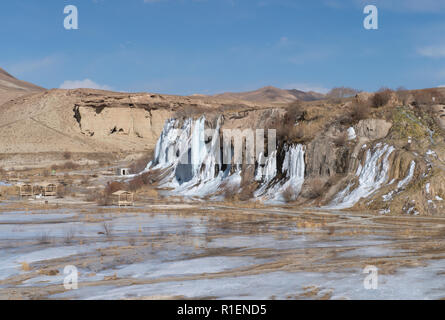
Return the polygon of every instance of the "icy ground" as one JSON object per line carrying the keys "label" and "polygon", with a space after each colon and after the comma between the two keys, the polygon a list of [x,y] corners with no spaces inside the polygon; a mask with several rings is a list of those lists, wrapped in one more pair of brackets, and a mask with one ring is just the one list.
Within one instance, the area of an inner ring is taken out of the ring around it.
{"label": "icy ground", "polygon": [[[186,208],[166,204],[145,208],[122,209],[87,206],[75,208],[19,209],[7,203],[0,207],[0,298],[49,299],[136,299],[163,298],[275,299],[440,299],[445,297],[445,218],[390,217],[361,213],[322,212],[314,211],[298,212],[289,208],[239,208],[217,205],[206,208],[201,204],[191,205]],[[64,289],[64,268],[67,264],[75,266],[79,272],[79,290]],[[362,272],[366,266],[376,266],[378,270],[378,288],[372,291],[365,288],[364,281],[367,275]]]}

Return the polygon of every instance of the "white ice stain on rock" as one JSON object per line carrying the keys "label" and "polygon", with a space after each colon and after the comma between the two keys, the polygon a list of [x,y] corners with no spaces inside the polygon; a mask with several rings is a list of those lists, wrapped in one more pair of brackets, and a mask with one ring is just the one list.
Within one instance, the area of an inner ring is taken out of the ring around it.
{"label": "white ice stain on rock", "polygon": [[[276,155],[276,151],[273,151],[270,156],[266,158],[263,153],[260,153],[258,160],[258,165],[256,171],[255,180],[258,181],[262,181],[264,185],[268,183],[276,177],[277,171]],[[264,166],[260,165],[264,162]]]}
{"label": "white ice stain on rock", "polygon": [[398,189],[402,189],[406,187],[409,184],[413,177],[414,173],[414,172],[416,165],[415,161],[412,161],[410,165],[410,168],[407,176],[402,180],[398,183]]}
{"label": "white ice stain on rock", "polygon": [[290,188],[295,198],[297,198],[301,191],[305,176],[305,146],[298,144],[300,145],[289,146],[285,146],[285,156],[282,167],[282,173],[286,177],[278,182],[273,181],[277,172],[272,168],[276,167],[276,152],[270,160],[270,164],[268,168],[264,167],[269,171],[269,175],[266,174],[262,184],[255,194],[256,197],[262,197],[268,200],[281,202],[285,200],[283,194]]}
{"label": "white ice stain on rock", "polygon": [[222,168],[220,142],[220,120],[219,118],[215,129],[207,131],[205,127],[206,120],[205,115],[196,120],[187,119],[184,123],[181,129],[178,129],[179,123],[177,120],[168,120],[160,137],[156,145],[154,161],[147,166],[148,170],[162,169],[168,173],[160,182],[160,186],[175,189],[171,192],[187,196],[204,196],[217,192],[223,181],[227,185],[239,185],[241,181],[240,168],[237,168],[234,173],[231,173],[232,165],[227,165],[223,171]]}
{"label": "white ice stain on rock", "polygon": [[343,190],[339,192],[329,206],[329,208],[341,209],[353,207],[360,199],[368,197],[382,187],[384,183],[388,181],[389,163],[388,158],[395,149],[392,146],[377,144],[373,151],[369,149],[366,152],[365,162],[363,166],[360,165],[356,173],[358,180],[357,186],[355,187],[356,183],[352,182]]}
{"label": "white ice stain on rock", "polygon": [[[407,175],[403,180],[399,181],[399,182],[396,189],[391,191],[387,194],[383,195],[382,197],[385,202],[392,200],[394,195],[404,190],[406,187],[411,181],[414,175],[415,168],[417,163],[413,160],[410,165],[410,167],[409,171]],[[426,189],[429,190],[429,187]],[[392,184],[393,182],[389,183]]]}

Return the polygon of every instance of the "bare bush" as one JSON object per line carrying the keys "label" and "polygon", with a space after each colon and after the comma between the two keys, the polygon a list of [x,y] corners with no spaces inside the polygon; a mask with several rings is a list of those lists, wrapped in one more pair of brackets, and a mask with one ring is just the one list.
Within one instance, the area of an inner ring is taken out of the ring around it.
{"label": "bare bush", "polygon": [[41,233],[39,238],[38,241],[39,244],[50,244],[52,243],[52,239],[49,234],[49,232],[45,232]]}
{"label": "bare bush", "polygon": [[86,201],[93,202],[100,206],[108,206],[112,205],[112,199],[110,195],[105,194],[105,192],[97,191],[98,190],[91,192],[87,195],[86,200]]}
{"label": "bare bush", "polygon": [[336,146],[338,147],[342,147],[346,145],[348,140],[348,134],[347,132],[343,132],[336,136],[333,141]]}
{"label": "bare bush", "polygon": [[131,191],[135,191],[141,189],[145,186],[152,185],[155,181],[154,177],[152,172],[146,172],[144,173],[139,175],[134,178],[128,182],[128,189]]}
{"label": "bare bush", "polygon": [[72,158],[72,154],[71,153],[67,151],[68,152],[64,152],[63,154],[63,158],[66,160],[70,160]]}
{"label": "bare bush", "polygon": [[74,170],[79,168],[80,166],[77,164],[71,161],[68,161],[63,164],[62,168],[68,170]]}
{"label": "bare bush", "polygon": [[359,90],[347,87],[336,87],[332,89],[331,89],[327,95],[328,98],[335,99],[341,99],[354,96],[360,92]]}
{"label": "bare bush", "polygon": [[238,197],[240,201],[246,201],[254,197],[254,193],[258,185],[255,181],[255,165],[245,165],[247,164],[243,165],[241,181],[240,190]]}
{"label": "bare bush", "polygon": [[402,104],[402,105],[406,105],[410,102],[409,101],[411,95],[409,91],[405,88],[404,87],[400,87],[396,89],[396,95],[398,99]]}
{"label": "bare bush", "polygon": [[103,225],[103,231],[104,229],[103,233],[108,237],[111,237],[112,235],[112,225],[108,223],[104,222]]}
{"label": "bare bush", "polygon": [[71,228],[67,230],[64,237],[64,242],[67,244],[71,243],[74,240],[76,231],[75,230],[74,228]]}
{"label": "bare bush", "polygon": [[136,174],[140,173],[141,172],[146,168],[148,163],[153,159],[153,155],[151,152],[150,154],[146,154],[144,155],[140,158],[135,161],[131,164],[130,169],[131,173]]}
{"label": "bare bush", "polygon": [[371,112],[370,111],[370,106],[368,103],[364,102],[358,103],[358,102],[354,104],[351,112],[351,116],[352,120],[358,122],[356,121],[364,120],[368,118]]}
{"label": "bare bush", "polygon": [[57,188],[56,195],[57,198],[61,199],[65,198],[65,197],[67,194],[66,189],[63,185],[59,185]]}
{"label": "bare bush", "polygon": [[285,202],[288,203],[296,201],[298,195],[295,189],[290,185],[283,191],[282,195]]}
{"label": "bare bush", "polygon": [[393,91],[391,89],[387,88],[382,88],[377,92],[375,93],[371,99],[371,101],[372,107],[376,108],[384,106],[389,102],[392,96]]}
{"label": "bare bush", "polygon": [[307,191],[305,194],[306,197],[310,199],[314,199],[318,198],[323,195],[325,188],[326,184],[323,180],[319,178],[315,178],[315,179],[310,180]]}
{"label": "bare bush", "polygon": [[116,181],[112,181],[114,182],[108,182],[106,186],[104,191],[105,195],[111,195],[116,192],[121,190],[125,190],[127,189],[127,185],[125,183]]}
{"label": "bare bush", "polygon": [[430,89],[428,90],[420,90],[415,92],[414,95],[414,104],[418,106],[423,105],[431,105],[443,102],[444,98],[442,94],[442,93],[435,89]]}
{"label": "bare bush", "polygon": [[286,107],[286,112],[283,118],[283,123],[288,124],[295,125],[297,121],[301,120],[304,116],[304,110],[302,106],[301,102],[297,101],[290,104]]}

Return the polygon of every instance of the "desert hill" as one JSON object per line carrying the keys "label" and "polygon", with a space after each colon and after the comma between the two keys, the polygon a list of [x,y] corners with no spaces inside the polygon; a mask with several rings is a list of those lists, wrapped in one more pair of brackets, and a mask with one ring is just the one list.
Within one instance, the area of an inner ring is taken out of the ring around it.
{"label": "desert hill", "polygon": [[[190,115],[201,113],[207,110],[218,110],[226,113],[228,117],[237,117],[239,112],[243,110],[258,110],[268,107],[260,103],[243,102],[231,100],[224,100],[207,97],[188,97],[142,93],[119,93],[107,91],[87,89],[68,90],[54,89],[46,91],[39,91],[30,85],[30,91],[24,91],[26,94],[7,101],[1,105],[0,130],[1,141],[0,146],[0,154],[59,152],[91,153],[102,152],[139,152],[153,149],[167,119],[177,114]],[[12,95],[16,94],[15,88],[12,88]]]}
{"label": "desert hill", "polygon": [[254,91],[234,93],[230,92],[215,95],[214,97],[221,98],[242,100],[254,102],[281,103],[288,103],[293,102],[297,100],[304,101],[310,101],[319,100],[325,98],[325,95],[319,93],[313,92],[306,92],[294,89],[290,90],[286,90],[278,88],[272,86],[268,86]]}
{"label": "desert hill", "polygon": [[31,83],[19,80],[14,77],[5,71],[4,69],[0,68],[0,105],[10,100],[27,94],[39,92],[44,90],[44,89]]}

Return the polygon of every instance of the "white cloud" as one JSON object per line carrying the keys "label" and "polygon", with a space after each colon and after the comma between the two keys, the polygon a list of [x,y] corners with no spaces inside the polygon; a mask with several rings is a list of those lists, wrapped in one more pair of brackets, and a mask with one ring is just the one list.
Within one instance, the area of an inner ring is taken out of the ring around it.
{"label": "white cloud", "polygon": [[292,83],[290,84],[286,85],[285,84],[284,89],[292,90],[290,89],[296,89],[302,91],[307,92],[311,91],[325,94],[329,92],[331,90],[322,86],[306,83]]}
{"label": "white cloud", "polygon": [[67,80],[63,82],[60,86],[60,89],[72,89],[85,88],[103,90],[111,90],[111,87],[110,87],[106,85],[100,85],[89,79],[86,79],[82,80]]}
{"label": "white cloud", "polygon": [[445,45],[439,45],[437,46],[431,46],[420,48],[417,51],[421,56],[433,58],[438,58],[445,57]]}

